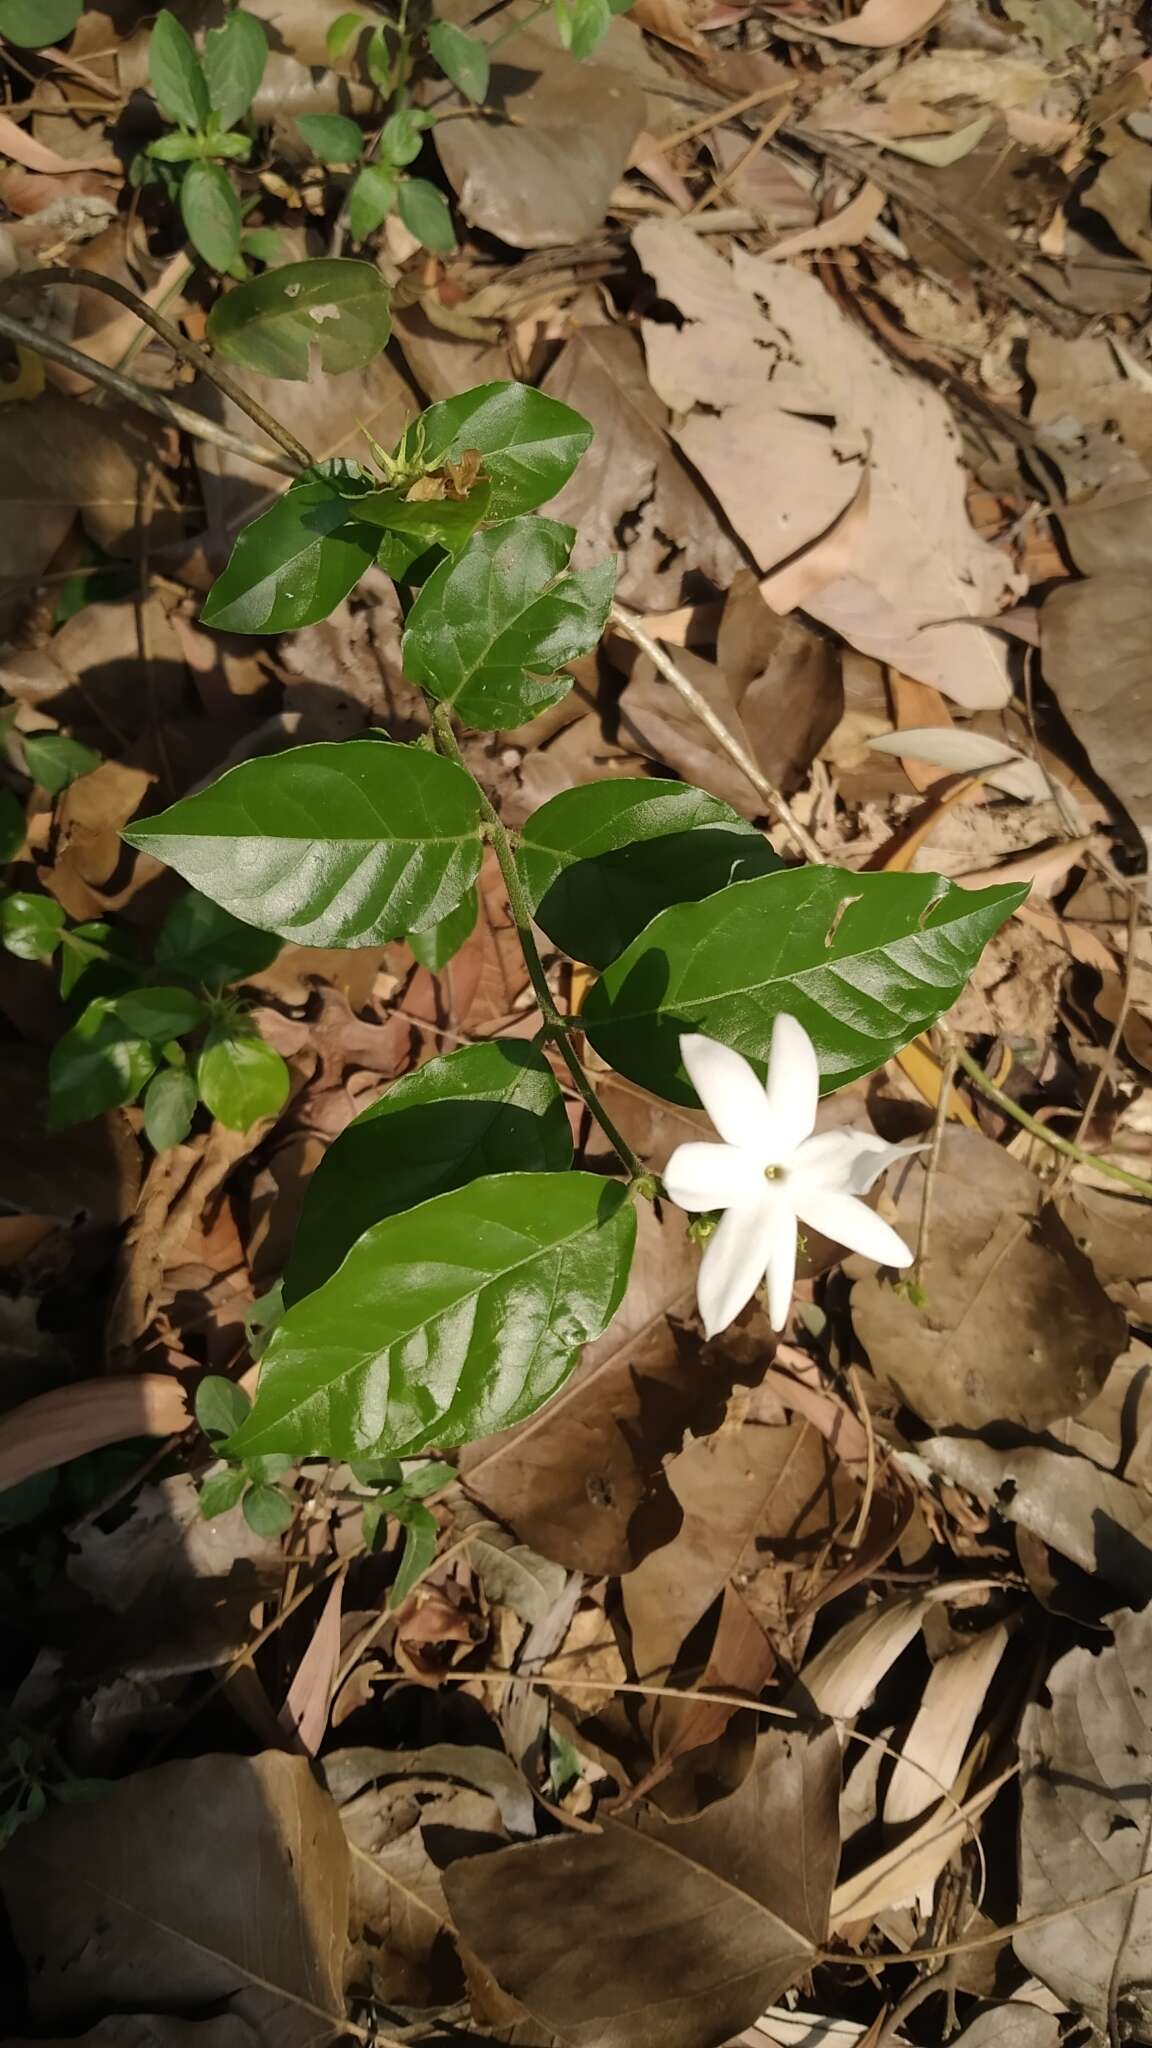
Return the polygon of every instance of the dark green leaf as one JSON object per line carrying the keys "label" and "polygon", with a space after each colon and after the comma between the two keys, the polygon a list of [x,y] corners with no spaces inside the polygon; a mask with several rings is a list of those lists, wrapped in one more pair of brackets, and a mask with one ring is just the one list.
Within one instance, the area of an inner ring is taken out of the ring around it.
{"label": "dark green leaf", "polygon": [[243,1424],[251,1410],[251,1402],[246,1392],[238,1384],[219,1375],[208,1375],[200,1383],[195,1396],[194,1410],[197,1422],[205,1435],[211,1438],[229,1436]]}
{"label": "dark green leaf", "polygon": [[204,623],[221,630],[248,633],[289,631],[327,618],[374,560],[380,538],[375,528],[363,525],[351,516],[353,502],[324,480],[293,485],[270,509],[240,531],[228,564],[207,598],[201,615]]}
{"label": "dark green leaf", "polygon": [[436,1555],[440,1532],[438,1522],[430,1510],[419,1502],[413,1501],[405,1504],[403,1511],[397,1510],[403,1534],[403,1553],[398,1571],[388,1596],[389,1607],[398,1607],[432,1564]]}
{"label": "dark green leaf", "polygon": [[50,794],[59,794],[73,782],[101,765],[102,757],[92,749],[62,734],[37,732],[21,735],[26,769],[31,779]]}
{"label": "dark green leaf", "polygon": [[208,340],[221,354],[266,376],[303,380],[309,377],[314,350],[325,373],[337,374],[364,367],[384,349],[391,331],[388,288],[375,265],[351,259],[332,258],[308,260],[282,266],[238,285],[215,301],[207,321]]}
{"label": "dark green leaf", "polygon": [[26,822],[24,808],[10,789],[0,787],[0,865],[5,865],[16,859],[22,849],[26,834]]}
{"label": "dark green leaf", "polygon": [[174,987],[149,987],[126,992],[110,1000],[109,1006],[133,1035],[158,1045],[176,1039],[195,1029],[205,1020],[204,1003],[188,990]]}
{"label": "dark green leaf", "polygon": [[285,1301],[295,1303],[329,1279],[364,1230],[388,1217],[484,1176],[517,1171],[537,1173],[565,1170],[572,1161],[572,1142],[564,1103],[549,1064],[537,1047],[511,1038],[469,1046],[430,1061],[396,1083],[333,1141],[310,1180],[285,1279]]}
{"label": "dark green leaf", "polygon": [[158,105],[167,118],[191,130],[200,130],[206,126],[211,107],[206,80],[194,47],[184,28],[170,10],[164,9],[157,15],[149,45],[149,64],[152,89]]}
{"label": "dark green leaf", "polygon": [[304,114],[296,116],[296,125],[309,149],[325,165],[350,165],[359,162],[363,148],[363,133],[358,124],[349,117],[337,114]]}
{"label": "dark green leaf", "polygon": [[251,1302],[243,1317],[244,1331],[249,1350],[254,1359],[260,1359],[284,1312],[283,1282],[279,1281]]}
{"label": "dark green leaf", "polygon": [[577,59],[585,59],[597,48],[610,27],[614,11],[609,0],[553,0],[553,13],[562,45]]}
{"label": "dark green leaf", "polygon": [[393,534],[410,536],[421,554],[434,544],[454,556],[463,549],[479,522],[486,517],[490,496],[490,485],[480,481],[465,499],[407,499],[402,489],[374,493],[354,501],[357,520]]}
{"label": "dark green leaf", "polygon": [[738,1050],[762,1071],[766,1067],[773,1020],[782,1010],[798,1017],[817,1047],[825,1091],[872,1072],[955,1002],[988,939],[1027,893],[1027,884],[968,891],[928,874],[887,875],[810,866],[740,883],[698,904],[680,904],[660,914],[591,989],[581,1017],[594,1048],[617,1070],[673,1101],[692,1104],[696,1099],[680,1064],[679,1035],[700,1032]]}
{"label": "dark green leaf", "polygon": [[571,408],[523,383],[502,381],[484,385],[431,406],[410,425],[395,452],[395,458],[405,469],[431,471],[460,461],[467,451],[478,451],[484,458],[483,475],[491,481],[491,492],[486,516],[499,520],[530,511],[557,495],[594,437],[591,424]]}
{"label": "dark green leaf", "polygon": [[60,943],[66,914],[59,903],[51,897],[20,892],[0,899],[0,941],[8,952],[24,960],[48,959]]}
{"label": "dark green leaf", "polygon": [[456,248],[457,242],[448,202],[438,187],[423,179],[407,178],[400,184],[397,202],[398,211],[404,224],[423,246],[434,253],[449,254]]}
{"label": "dark green leaf", "polygon": [[150,1077],[156,1063],[153,1047],[130,1032],[105,998],[90,1001],[75,1024],[58,1041],[50,1054],[48,1124],[57,1130],[134,1099]]}
{"label": "dark green leaf", "polygon": [[249,111],[263,77],[268,55],[267,39],[261,20],[238,5],[221,28],[210,31],[206,37],[203,69],[211,105],[217,116],[220,128],[228,131]]}
{"label": "dark green leaf", "polygon": [[368,739],[309,745],[241,764],[208,788],[124,833],[130,844],[164,861],[232,914],[300,943],[324,946],[374,946],[441,920],[476,878],[481,859],[480,794],[463,768],[419,748]]}
{"label": "dark green leaf", "polygon": [[243,923],[214,902],[193,890],[180,897],[168,913],[157,937],[154,957],[157,968],[179,974],[183,979],[215,989],[238,982],[262,971],[274,961],[283,946],[279,936]]}
{"label": "dark green leaf", "polygon": [[147,1088],[143,1102],[144,1128],[149,1141],[158,1153],[184,1142],[190,1129],[198,1099],[196,1085],[187,1069],[166,1067],[154,1075]]}
{"label": "dark green leaf", "polygon": [[362,243],[379,227],[395,206],[398,186],[396,178],[387,167],[373,162],[360,170],[350,189],[347,205],[349,232],[355,242]]}
{"label": "dark green leaf", "polygon": [[181,213],[189,238],[198,253],[210,267],[226,273],[239,256],[242,218],[238,197],[226,171],[218,163],[202,162],[192,164],[184,176],[180,192]]}
{"label": "dark green leaf", "polygon": [[59,966],[59,982],[61,997],[70,998],[83,981],[85,997],[117,994],[127,987],[137,985],[138,971],[132,936],[122,928],[114,928],[104,920],[92,920],[63,931]]}
{"label": "dark green leaf", "polygon": [[401,1461],[393,1459],[366,1458],[350,1460],[349,1467],[352,1475],[358,1484],[384,1488],[394,1488],[401,1482],[403,1475]]}
{"label": "dark green leaf", "polygon": [[246,1476],[242,1471],[223,1470],[207,1477],[202,1484],[199,1497],[200,1514],[206,1520],[211,1520],[235,1507],[240,1500],[248,1483]]}
{"label": "dark green leaf", "polygon": [[201,1099],[214,1117],[227,1128],[244,1131],[259,1119],[277,1114],[287,1100],[291,1084],[290,1073],[280,1053],[251,1031],[239,1024],[215,1026],[208,1035],[198,1061],[196,1079]]}
{"label": "dark green leaf", "polygon": [[571,687],[571,677],[556,674],[563,664],[593,649],[604,629],[615,584],[615,563],[611,560],[584,571],[564,573],[574,540],[573,530],[547,519],[525,516],[477,532],[457,559],[445,563],[428,579],[411,610],[402,646],[405,673],[454,708],[461,720],[485,730],[519,726],[562,698]]}
{"label": "dark green leaf", "polygon": [[479,907],[477,893],[473,886],[446,917],[424,931],[409,934],[409,945],[417,960],[430,972],[439,973],[462,947],[475,929]]}
{"label": "dark green leaf", "polygon": [[243,1497],[242,1510],[245,1520],[254,1533],[267,1537],[283,1533],[290,1525],[293,1518],[294,1506],[292,1498],[276,1485],[260,1484],[249,1487]]}
{"label": "dark green leaf", "polygon": [[58,43],[72,32],[82,12],[83,0],[0,0],[0,36],[19,47],[39,48]]}
{"label": "dark green leaf", "polygon": [[424,131],[434,123],[434,116],[419,109],[409,107],[400,109],[385,122],[380,136],[379,149],[381,157],[388,163],[397,167],[405,167],[416,158],[422,146]]}
{"label": "dark green leaf", "polygon": [[487,1177],[376,1224],[359,1239],[330,1281],[289,1309],[266,1353],[254,1412],[228,1446],[229,1456],[269,1450],[338,1457],[413,1453],[430,1444],[450,1447],[511,1425],[535,1411],[566,1380],[584,1343],[600,1334],[616,1311],[626,1283],[635,1235],[635,1214],[624,1185],[584,1173],[514,1173]]}
{"label": "dark green leaf", "polygon": [[702,900],[731,883],[779,871],[782,863],[763,836],[730,807],[698,789],[672,781],[640,778],[598,782],[563,791],[532,815],[522,830],[518,856],[533,914],[548,936],[573,958],[602,970],[619,955],[659,912],[676,903]]}
{"label": "dark green leaf", "polygon": [[467,97],[481,104],[487,96],[490,72],[490,62],[487,47],[481,39],[467,34],[449,21],[431,22],[426,33],[431,54],[449,80]]}

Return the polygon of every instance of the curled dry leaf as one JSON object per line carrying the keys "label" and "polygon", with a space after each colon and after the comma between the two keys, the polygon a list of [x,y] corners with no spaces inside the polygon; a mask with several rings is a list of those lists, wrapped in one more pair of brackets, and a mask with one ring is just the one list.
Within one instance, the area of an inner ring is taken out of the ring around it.
{"label": "curled dry leaf", "polygon": [[92,1450],[138,1436],[165,1436],[182,1431],[190,1421],[183,1382],[166,1374],[142,1373],[136,1375],[99,1379],[37,1395],[0,1420],[0,1492]]}

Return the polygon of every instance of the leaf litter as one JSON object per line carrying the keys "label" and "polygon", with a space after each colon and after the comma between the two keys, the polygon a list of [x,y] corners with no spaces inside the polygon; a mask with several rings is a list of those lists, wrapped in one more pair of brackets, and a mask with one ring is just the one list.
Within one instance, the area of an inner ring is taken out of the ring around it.
{"label": "leaf litter", "polygon": [[[0,1538],[8,1638],[1,1880],[19,1960],[12,2036],[223,2048],[396,2037],[774,2048],[1140,2040],[1148,2029],[1151,1511],[1148,1203],[1152,1150],[1148,613],[1150,80],[1134,17],[1057,0],[751,9],[641,3],[583,63],[522,3],[476,24],[495,39],[489,111],[441,123],[423,169],[455,198],[460,247],[421,253],[392,221],[360,250],[396,289],[394,345],[363,368],[292,387],[291,428],[323,460],[395,440],[422,402],[512,375],[576,405],[597,427],[591,460],[546,513],[580,528],[576,566],[616,553],[621,594],[836,866],[1032,882],[949,1021],[823,1111],[927,1150],[879,1199],[920,1251],[900,1289],[809,1243],[787,1339],[757,1310],[711,1345],[698,1329],[684,1220],[649,1208],[623,1312],[542,1416],[430,1467],[426,1561],[397,1595],[403,1530],[387,1515],[366,1547],[354,1474],[307,1464],[294,1475],[289,1529],[257,1535],[237,1507],[198,1522],[194,1485],[212,1466],[191,1407],[205,1371],[248,1380],[310,1177],[329,1142],[391,1083],[458,1045],[534,1037],[539,1021],[494,875],[482,873],[475,931],[437,972],[398,942],[347,954],[291,946],[246,984],[261,1030],[292,1070],[285,1106],[244,1133],[200,1129],[153,1158],[134,1109],[44,1135],[45,1061],[65,1013],[45,964],[8,955],[0,997],[11,1108],[0,1238]],[[82,265],[122,280],[202,345],[214,291],[126,182],[149,36],[131,11],[32,53],[5,44],[0,307],[205,414],[244,445],[213,446],[5,340],[0,409],[3,786],[13,885],[151,945],[172,885],[117,837],[127,820],[287,742],[420,729],[390,585],[378,572],[326,622],[280,642],[207,637],[196,617],[237,527],[279,489],[238,408],[90,288],[33,283],[46,265]],[[684,776],[776,833],[761,791],[618,624],[552,714],[465,751],[509,819],[603,775]],[[373,99],[353,42],[335,55],[324,35],[344,9],[252,0],[276,41],[254,114],[269,140],[251,215],[287,261],[340,249],[339,200],[301,155],[296,113],[366,118]],[[610,1079],[603,1093],[628,1141],[656,1168],[701,1120]],[[92,772],[56,791],[24,775],[26,735],[86,747]],[[574,1100],[566,1111],[581,1163],[605,1164]],[[240,369],[240,386],[275,413],[284,387]]]}

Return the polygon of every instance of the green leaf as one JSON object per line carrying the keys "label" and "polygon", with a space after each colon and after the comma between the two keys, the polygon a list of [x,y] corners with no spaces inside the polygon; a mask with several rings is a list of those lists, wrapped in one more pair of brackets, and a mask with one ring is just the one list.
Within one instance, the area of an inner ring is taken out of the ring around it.
{"label": "green leaf", "polygon": [[402,646],[405,674],[451,705],[462,720],[484,730],[519,726],[562,698],[571,687],[571,677],[556,674],[563,664],[593,649],[601,636],[612,600],[616,570],[612,560],[583,571],[564,573],[574,539],[573,529],[543,518],[524,516],[478,531],[458,558],[441,565],[426,582],[410,612]]}
{"label": "green leaf", "polygon": [[242,253],[264,264],[275,264],[280,254],[281,244],[280,230],[273,228],[258,228],[244,231],[241,238]]}
{"label": "green leaf", "polygon": [[592,425],[573,409],[523,383],[500,380],[432,405],[410,425],[395,452],[395,459],[405,468],[428,471],[459,462],[468,450],[483,455],[483,473],[492,483],[487,515],[495,521],[530,511],[557,495],[593,439]]}
{"label": "green leaf", "polygon": [[438,187],[423,179],[407,178],[400,184],[397,202],[398,211],[404,224],[422,245],[433,253],[449,254],[457,247],[457,240],[448,203]]}
{"label": "green leaf", "polygon": [[195,1029],[205,1020],[205,1006],[199,998],[183,988],[171,987],[151,987],[128,991],[109,1000],[109,1007],[133,1035],[159,1045],[182,1036]]}
{"label": "green leaf", "polygon": [[155,162],[166,164],[181,164],[205,160],[212,152],[212,142],[209,137],[179,129],[170,131],[156,138],[147,145],[146,156]]}
{"label": "green leaf", "polygon": [[293,1468],[297,1461],[293,1456],[276,1453],[252,1457],[245,1461],[244,1469],[250,1478],[258,1483],[277,1479]]}
{"label": "green leaf", "polygon": [[418,109],[409,107],[398,110],[384,123],[379,140],[379,151],[383,160],[395,167],[405,167],[417,157],[423,144],[423,133],[434,124],[435,116]]}
{"label": "green leaf", "polygon": [[321,946],[374,946],[437,922],[451,910],[478,875],[481,857],[480,794],[464,769],[422,749],[373,739],[315,743],[238,765],[209,787],[124,832],[129,844],[162,860],[232,914],[300,943]]}
{"label": "green leaf", "polygon": [[440,1534],[439,1524],[430,1510],[420,1502],[412,1501],[395,1510],[403,1532],[404,1547],[400,1565],[388,1595],[389,1608],[398,1607],[435,1560]]}
{"label": "green leaf", "polygon": [[289,631],[324,619],[337,607],[374,560],[379,543],[377,531],[351,517],[352,502],[324,479],[293,485],[271,508],[240,531],[227,566],[209,594],[201,615],[204,623],[223,631],[254,633]]}
{"label": "green leaf", "polygon": [[402,1483],[403,1469],[399,1460],[391,1459],[365,1458],[351,1460],[349,1466],[353,1478],[361,1485],[392,1489]]}
{"label": "green leaf", "polygon": [[327,165],[349,165],[358,163],[362,154],[364,138],[360,126],[349,117],[337,114],[296,115],[296,125],[307,146],[320,161]]}
{"label": "green leaf", "polygon": [[609,0],[553,0],[553,11],[561,44],[577,59],[585,59],[594,52],[609,29],[614,11]]}
{"label": "green leaf", "polygon": [[144,1129],[151,1145],[159,1153],[183,1142],[190,1130],[198,1097],[195,1083],[188,1070],[166,1067],[152,1077],[143,1100]]}
{"label": "green leaf", "polygon": [[118,994],[125,986],[134,986],[139,976],[131,934],[102,920],[93,920],[76,925],[62,933],[63,942],[59,964],[60,995],[68,1000],[83,980],[87,981],[86,996]]}
{"label": "green leaf", "polygon": [[83,0],[0,0],[0,36],[19,47],[40,48],[60,42],[74,30],[83,8]]}
{"label": "green leaf", "polygon": [[226,1438],[241,1427],[251,1411],[252,1404],[246,1392],[236,1383],[220,1375],[208,1375],[200,1383],[195,1396],[194,1409],[196,1420],[204,1434],[210,1438]]}
{"label": "green leaf", "polygon": [[411,536],[421,554],[435,544],[454,556],[463,549],[479,522],[487,516],[491,488],[484,481],[474,486],[465,499],[408,499],[400,489],[372,494],[356,501],[356,518],[367,524],[384,528],[388,534]]}
{"label": "green leaf", "polygon": [[198,1061],[196,1078],[200,1097],[217,1121],[230,1129],[243,1131],[262,1118],[276,1114],[287,1100],[291,1085],[289,1070],[280,1054],[252,1031],[239,1024],[215,1026],[208,1035]]}
{"label": "green leaf", "polygon": [[0,788],[0,865],[5,865],[16,859],[22,849],[26,834],[26,821],[24,807],[9,788]]}
{"label": "green leaf", "polygon": [[239,256],[242,225],[242,216],[238,197],[226,171],[218,163],[193,163],[184,176],[180,190],[181,213],[189,238],[198,253],[210,267],[226,273]]}
{"label": "green leaf", "polygon": [[408,942],[417,961],[432,973],[439,973],[462,947],[475,929],[479,908],[477,893],[474,886],[446,917],[424,931],[408,934]]}
{"label": "green leaf", "polygon": [[490,72],[490,62],[487,47],[479,38],[468,35],[449,21],[434,21],[428,26],[427,39],[432,56],[452,84],[468,98],[481,104],[487,96]]}
{"label": "green leaf", "polygon": [[200,1514],[204,1520],[211,1520],[235,1507],[244,1493],[248,1482],[245,1474],[241,1471],[224,1470],[206,1477],[201,1486],[199,1497]]}
{"label": "green leaf", "polygon": [[65,911],[56,900],[47,896],[17,892],[0,899],[0,941],[8,952],[24,960],[48,959],[60,943],[65,920]]}
{"label": "green leaf", "polygon": [[658,915],[589,992],[581,1018],[595,1050],[621,1073],[675,1102],[694,1104],[695,1096],[679,1062],[679,1035],[700,1032],[738,1050],[762,1071],[766,1068],[772,1025],[780,1011],[796,1015],[817,1046],[825,1092],[871,1072],[936,1019],[958,997],[986,942],[1027,893],[1027,884],[969,891],[929,874],[888,875],[809,867],[742,882],[699,904],[680,904]]}
{"label": "green leaf", "polygon": [[365,25],[364,18],[354,12],[345,12],[338,16],[330,25],[326,33],[325,42],[327,55],[331,61],[335,62],[344,54],[353,39]]}
{"label": "green leaf", "polygon": [[288,1310],[266,1353],[254,1412],[228,1446],[229,1456],[269,1450],[338,1457],[412,1454],[432,1443],[447,1448],[503,1428],[533,1413],[569,1376],[583,1344],[601,1333],[615,1312],[626,1284],[635,1236],[635,1212],[623,1184],[575,1173],[515,1173],[487,1177],[380,1222],[360,1237],[332,1279]]}
{"label": "green leaf", "polygon": [[149,45],[149,66],[153,94],[161,111],[168,119],[194,131],[205,129],[211,109],[207,83],[193,44],[177,18],[165,8],[157,15]]}
{"label": "green leaf", "polygon": [[102,764],[102,756],[92,749],[62,734],[36,732],[21,735],[26,770],[31,779],[50,794],[59,794],[73,782]]}
{"label": "green leaf", "polygon": [[293,1499],[277,1486],[266,1484],[250,1486],[243,1497],[242,1510],[245,1521],[255,1534],[268,1537],[283,1533],[290,1526],[294,1512]]}
{"label": "green leaf", "polygon": [[231,983],[242,981],[268,967],[277,957],[283,944],[278,935],[262,931],[239,920],[206,897],[193,890],[180,897],[168,913],[158,935],[154,955],[156,967],[215,990]]}
{"label": "green leaf", "polygon": [[549,1064],[537,1047],[510,1038],[466,1047],[433,1060],[396,1082],[383,1097],[355,1118],[329,1147],[309,1183],[285,1279],[285,1297],[290,1306],[329,1280],[362,1233],[383,1220],[486,1175],[561,1172],[571,1165],[572,1141],[563,1100]]}
{"label": "green leaf", "polygon": [[783,864],[762,835],[727,805],[688,785],[668,780],[633,778],[594,783],[563,791],[531,816],[523,829],[517,854],[535,919],[551,939],[571,957],[602,970],[617,957],[658,913],[676,903],[699,901],[734,882],[778,871]]}
{"label": "green leaf", "polygon": [[155,1065],[154,1049],[129,1030],[106,997],[90,1001],[75,1024],[57,1042],[49,1058],[48,1124],[51,1129],[59,1129],[133,1100],[151,1076]]}
{"label": "green leaf", "polygon": [[244,282],[217,299],[207,319],[207,334],[212,345],[223,355],[267,376],[306,381],[315,351],[325,373],[338,374],[362,368],[383,350],[391,333],[389,290],[376,266],[353,259],[329,258],[298,262],[276,268]]}
{"label": "green leaf", "polygon": [[362,243],[378,228],[395,206],[398,187],[396,178],[388,168],[379,164],[369,164],[360,170],[350,189],[347,204],[349,232],[355,242]]}
{"label": "green leaf", "polygon": [[232,129],[249,110],[263,78],[268,55],[268,44],[262,21],[239,6],[228,17],[223,27],[211,31],[206,35],[203,68],[211,106],[222,130]]}

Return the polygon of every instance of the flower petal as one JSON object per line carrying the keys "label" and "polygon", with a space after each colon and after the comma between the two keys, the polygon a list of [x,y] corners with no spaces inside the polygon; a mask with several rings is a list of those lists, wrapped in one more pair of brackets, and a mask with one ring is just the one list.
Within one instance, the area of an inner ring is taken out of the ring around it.
{"label": "flower petal", "polygon": [[870,1191],[882,1172],[896,1161],[930,1149],[928,1145],[891,1145],[870,1131],[840,1128],[819,1133],[804,1141],[795,1154],[789,1167],[789,1182],[792,1189],[800,1185],[827,1187],[840,1192],[863,1195]]}
{"label": "flower petal", "polygon": [[681,1057],[700,1101],[722,1139],[759,1157],[760,1165],[769,1163],[772,1132],[764,1088],[751,1065],[738,1052],[701,1034],[686,1034],[680,1037]]}
{"label": "flower petal", "polygon": [[697,1298],[706,1336],[711,1338],[727,1327],[747,1304],[765,1274],[780,1204],[766,1198],[750,1205],[728,1208],[705,1249],[698,1274]]}
{"label": "flower petal", "polygon": [[855,1196],[823,1187],[805,1187],[802,1182],[789,1182],[789,1194],[802,1221],[834,1242],[884,1265],[902,1267],[912,1264],[914,1254],[891,1226]]}
{"label": "flower petal", "polygon": [[790,1204],[781,1201],[775,1207],[767,1274],[769,1320],[774,1331],[782,1331],[787,1325],[794,1285],[797,1256],[797,1217]]}
{"label": "flower petal", "polygon": [[765,1093],[771,1129],[771,1160],[788,1160],[813,1129],[819,1094],[819,1067],[815,1047],[804,1027],[791,1015],[782,1012],[774,1021]]}
{"label": "flower petal", "polygon": [[686,1211],[699,1211],[744,1206],[755,1202],[764,1194],[765,1184],[762,1170],[750,1154],[733,1145],[698,1142],[681,1144],[673,1153],[663,1172],[664,1186],[671,1200]]}

